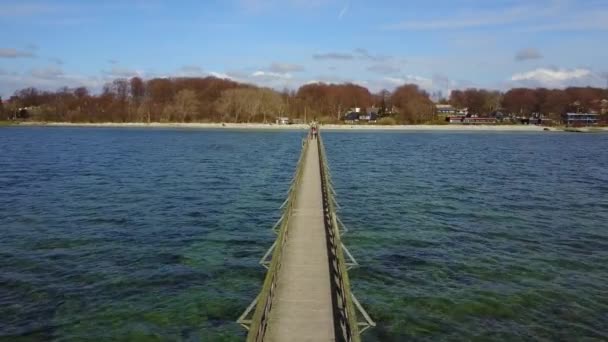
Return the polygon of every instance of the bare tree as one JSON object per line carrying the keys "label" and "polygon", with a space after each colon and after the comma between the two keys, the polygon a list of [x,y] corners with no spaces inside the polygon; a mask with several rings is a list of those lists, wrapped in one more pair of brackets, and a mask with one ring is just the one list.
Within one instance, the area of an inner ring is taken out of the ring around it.
{"label": "bare tree", "polygon": [[[351,107],[365,107],[375,104],[386,111],[395,106],[399,111],[395,119],[402,122],[419,123],[427,122],[433,119],[433,105],[427,93],[414,85],[405,85],[396,89],[392,94],[385,90],[373,95],[364,87],[354,84],[330,84],[318,83],[305,85],[296,90],[277,91],[213,77],[197,78],[158,78],[145,81],[137,76],[128,80],[118,79],[105,85],[100,93],[92,94],[84,87],[74,89],[62,88],[54,92],[44,91],[32,87],[19,90],[1,104],[5,113],[14,114],[20,108],[27,107],[32,119],[57,121],[62,120],[90,122],[115,121],[202,121],[270,122],[277,116],[287,116],[308,119],[316,118],[323,121],[336,121]],[[564,113],[571,110],[605,112],[608,90],[589,87],[572,87],[564,89],[540,89],[515,88],[504,93],[482,89],[453,90],[450,95],[449,103],[458,107],[469,107],[472,113],[485,114],[500,108],[512,113],[529,114],[539,112],[557,119]]]}
{"label": "bare tree", "polygon": [[179,91],[176,95],[173,102],[164,108],[164,112],[167,117],[166,118],[167,121],[178,121],[176,122],[192,121],[193,119],[198,113],[200,105],[199,101],[196,96],[196,93],[192,90],[185,89]]}
{"label": "bare tree", "polygon": [[0,120],[4,120],[8,119],[8,117],[5,113],[4,106],[4,104],[2,100],[2,98],[0,95]]}
{"label": "bare tree", "polygon": [[143,99],[145,95],[145,85],[143,81],[140,77],[134,77],[129,80],[131,98],[136,105],[139,105]]}

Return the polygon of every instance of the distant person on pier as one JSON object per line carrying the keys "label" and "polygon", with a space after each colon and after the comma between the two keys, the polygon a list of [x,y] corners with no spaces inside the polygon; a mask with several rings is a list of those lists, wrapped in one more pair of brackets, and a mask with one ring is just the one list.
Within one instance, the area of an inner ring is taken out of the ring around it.
{"label": "distant person on pier", "polygon": [[316,139],[318,133],[316,124],[313,122],[311,125],[311,139]]}

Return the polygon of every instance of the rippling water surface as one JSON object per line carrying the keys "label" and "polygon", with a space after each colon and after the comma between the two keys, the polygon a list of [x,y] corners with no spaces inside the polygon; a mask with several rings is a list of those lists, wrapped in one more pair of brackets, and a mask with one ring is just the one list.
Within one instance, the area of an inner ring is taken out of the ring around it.
{"label": "rippling water surface", "polygon": [[[245,332],[233,322],[259,291],[264,274],[257,261],[275,239],[270,229],[277,217],[299,154],[301,132],[243,132],[183,130],[9,127],[0,129],[0,340],[158,340],[223,341],[242,340]],[[350,272],[354,291],[379,325],[364,334],[366,341],[441,340],[607,340],[608,332],[608,136],[549,133],[324,133],[343,221],[351,230],[344,240],[363,267]]]}

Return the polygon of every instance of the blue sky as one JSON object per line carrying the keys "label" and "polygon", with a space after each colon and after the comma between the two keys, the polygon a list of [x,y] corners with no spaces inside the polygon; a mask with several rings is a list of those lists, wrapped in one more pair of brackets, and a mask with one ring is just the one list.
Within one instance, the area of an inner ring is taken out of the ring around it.
{"label": "blue sky", "polygon": [[57,1],[3,0],[0,4],[0,96],[9,96],[16,89],[29,86],[51,89],[84,85],[96,91],[106,82],[118,77],[218,76],[275,88],[295,88],[308,82],[357,82],[375,91],[405,83],[416,83],[427,90],[447,92],[451,89],[474,87],[505,89],[515,86],[565,87],[571,85],[605,86],[608,75],[608,0],[546,0],[532,1],[510,0],[483,1],[473,0],[382,1],[344,0],[227,0],[175,1],[153,0]]}

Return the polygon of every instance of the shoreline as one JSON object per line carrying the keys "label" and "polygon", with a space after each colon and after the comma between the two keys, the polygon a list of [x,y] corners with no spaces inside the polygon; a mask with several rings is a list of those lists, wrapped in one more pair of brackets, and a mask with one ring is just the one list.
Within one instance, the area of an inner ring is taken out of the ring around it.
{"label": "shoreline", "polygon": [[[206,129],[249,130],[307,130],[310,126],[306,124],[280,125],[276,124],[250,123],[135,123],[115,123],[111,122],[103,123],[81,123],[59,122],[20,122],[10,126],[41,126],[64,127],[102,127],[125,128],[173,128]],[[540,132],[548,130],[554,132],[562,132],[566,131],[566,127],[552,127],[529,125],[460,125],[456,124],[444,125],[361,125],[336,124],[327,124],[319,126],[324,130],[331,131],[484,131],[507,132]],[[608,127],[593,127],[591,128],[579,128],[579,132],[608,132]]]}

